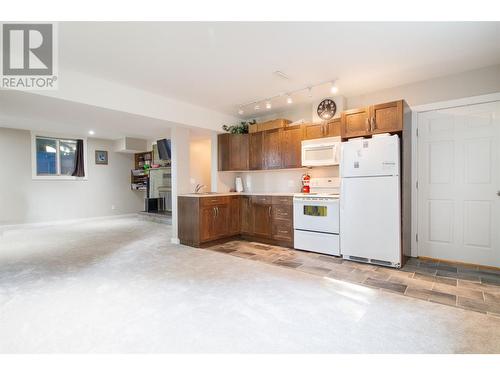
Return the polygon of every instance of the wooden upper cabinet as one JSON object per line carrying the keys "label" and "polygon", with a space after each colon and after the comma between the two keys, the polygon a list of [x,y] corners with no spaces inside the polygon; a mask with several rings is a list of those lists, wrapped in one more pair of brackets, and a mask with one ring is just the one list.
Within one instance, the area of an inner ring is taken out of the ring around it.
{"label": "wooden upper cabinet", "polygon": [[230,140],[231,134],[218,134],[218,171],[228,171],[230,167]]}
{"label": "wooden upper cabinet", "polygon": [[341,119],[341,137],[344,138],[356,137],[370,135],[370,107],[365,107],[363,108],[353,109],[342,112]]}
{"label": "wooden upper cabinet", "polygon": [[282,168],[296,168],[301,167],[301,143],[303,136],[303,128],[299,125],[297,126],[287,127],[282,129],[281,138],[282,166]]}
{"label": "wooden upper cabinet", "polygon": [[265,169],[277,169],[282,168],[281,142],[281,129],[276,129],[263,132],[263,145],[264,165]]}
{"label": "wooden upper cabinet", "polygon": [[325,137],[331,137],[340,136],[341,120],[341,118],[336,118],[327,122],[324,126],[324,131]]}
{"label": "wooden upper cabinet", "polygon": [[305,140],[321,138],[324,137],[324,125],[322,124],[305,124],[307,125],[303,125],[303,136]]}
{"label": "wooden upper cabinet", "polygon": [[258,132],[254,133],[249,133],[249,170],[258,170],[263,169],[264,165],[263,144],[263,132]]}
{"label": "wooden upper cabinet", "polygon": [[403,127],[403,100],[393,102],[375,105],[371,106],[371,133],[374,134],[381,133],[402,131]]}
{"label": "wooden upper cabinet", "polygon": [[229,138],[229,170],[233,171],[248,170],[249,166],[249,134],[232,134]]}

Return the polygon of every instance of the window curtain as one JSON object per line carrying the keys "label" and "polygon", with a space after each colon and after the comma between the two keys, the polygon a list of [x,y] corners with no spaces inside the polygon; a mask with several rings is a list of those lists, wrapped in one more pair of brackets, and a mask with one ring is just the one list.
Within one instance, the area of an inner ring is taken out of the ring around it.
{"label": "window curtain", "polygon": [[81,177],[85,177],[84,164],[84,153],[83,140],[79,139],[78,138],[76,146],[75,161],[75,169],[72,175],[72,176]]}

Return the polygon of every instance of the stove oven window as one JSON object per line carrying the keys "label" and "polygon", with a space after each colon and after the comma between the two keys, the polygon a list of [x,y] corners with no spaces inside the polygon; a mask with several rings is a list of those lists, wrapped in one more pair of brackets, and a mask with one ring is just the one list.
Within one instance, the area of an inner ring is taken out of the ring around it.
{"label": "stove oven window", "polygon": [[327,216],[327,207],[325,206],[320,206],[304,205],[303,211],[305,216],[325,217]]}

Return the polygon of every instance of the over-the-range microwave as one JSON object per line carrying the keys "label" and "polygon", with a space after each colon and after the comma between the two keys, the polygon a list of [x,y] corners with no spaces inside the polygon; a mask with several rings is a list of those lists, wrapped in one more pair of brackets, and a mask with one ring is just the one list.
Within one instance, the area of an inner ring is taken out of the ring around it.
{"label": "over-the-range microwave", "polygon": [[315,166],[325,166],[338,165],[340,160],[340,144],[341,140],[340,137],[330,137],[326,138],[322,138],[302,141],[302,166],[312,167]]}

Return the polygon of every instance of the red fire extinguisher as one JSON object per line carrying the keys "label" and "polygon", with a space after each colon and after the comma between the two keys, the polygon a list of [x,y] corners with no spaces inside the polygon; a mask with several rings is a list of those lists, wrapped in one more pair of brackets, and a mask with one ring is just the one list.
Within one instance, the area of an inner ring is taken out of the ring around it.
{"label": "red fire extinguisher", "polygon": [[302,177],[302,190],[301,188],[302,193],[310,193],[310,181],[311,177],[306,172]]}

